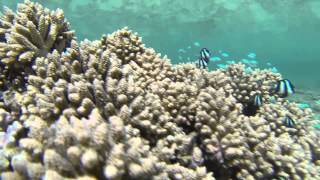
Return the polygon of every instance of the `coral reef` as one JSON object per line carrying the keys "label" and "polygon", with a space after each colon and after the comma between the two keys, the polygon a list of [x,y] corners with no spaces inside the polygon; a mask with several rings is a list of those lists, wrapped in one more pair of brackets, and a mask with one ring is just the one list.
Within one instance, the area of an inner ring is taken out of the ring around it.
{"label": "coral reef", "polygon": [[66,48],[70,46],[70,43],[73,38],[73,32],[70,30],[69,23],[65,20],[63,11],[60,9],[53,11],[43,7],[39,4],[27,1],[23,4],[19,4],[16,13],[8,8],[4,8],[4,12],[0,20],[0,52],[1,66],[0,70],[1,74],[0,85],[3,87],[8,86],[7,83],[12,83],[18,87],[22,87],[21,83],[26,81],[27,74],[32,73],[31,64],[37,57],[44,57],[49,53],[56,49],[59,52],[63,52]]}
{"label": "coral reef", "polygon": [[[282,75],[259,69],[247,73],[243,64],[230,65],[226,70],[221,69],[209,72],[198,68],[191,64],[172,65],[167,57],[162,57],[152,49],[145,47],[140,37],[126,28],[119,30],[96,41],[85,41],[78,43],[69,33],[68,24],[62,17],[62,10],[52,11],[45,10],[38,4],[27,1],[19,5],[29,11],[15,12],[6,10],[0,24],[4,35],[1,36],[1,55],[2,69],[16,74],[17,67],[28,73],[19,73],[25,83],[12,84],[6,77],[2,78],[3,86],[3,98],[0,104],[0,165],[1,179],[110,179],[114,180],[123,179],[189,179],[274,179],[278,178],[297,179],[319,179],[320,164],[319,136],[312,126],[312,113],[310,109],[300,110],[297,105],[269,92],[270,85],[280,79]],[[42,19],[58,19],[66,25],[54,30],[57,37],[37,45],[28,34],[37,26],[27,23],[23,28],[24,37],[17,31],[17,20],[7,20],[25,16],[33,19],[33,24],[41,24]],[[255,92],[263,95],[264,103],[254,116],[243,115],[243,106]],[[282,121],[287,115],[296,120],[296,127],[287,127]],[[20,46],[25,50],[14,51],[9,47]],[[26,60],[18,59],[26,53],[32,54]],[[22,41],[13,41],[14,37],[21,37]],[[8,56],[8,52],[14,52],[15,56]],[[5,27],[4,18],[10,23]],[[14,60],[6,61],[10,57]],[[29,45],[35,48],[28,49]]]}

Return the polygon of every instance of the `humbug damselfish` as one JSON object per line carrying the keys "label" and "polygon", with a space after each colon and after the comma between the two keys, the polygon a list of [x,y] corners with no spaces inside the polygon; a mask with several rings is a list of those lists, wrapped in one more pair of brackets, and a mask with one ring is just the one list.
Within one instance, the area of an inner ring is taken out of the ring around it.
{"label": "humbug damselfish", "polygon": [[211,54],[209,50],[206,48],[202,48],[200,52],[200,56],[198,60],[197,67],[199,68],[203,68],[203,69],[207,68]]}
{"label": "humbug damselfish", "polygon": [[261,94],[258,93],[250,97],[248,103],[246,103],[243,110],[243,114],[247,116],[252,116],[256,114],[258,109],[262,106],[263,102]]}
{"label": "humbug damselfish", "polygon": [[295,88],[289,79],[283,79],[281,80],[280,80],[276,83],[274,88],[272,89],[272,93],[275,93],[279,95],[279,97],[283,98],[295,93]]}

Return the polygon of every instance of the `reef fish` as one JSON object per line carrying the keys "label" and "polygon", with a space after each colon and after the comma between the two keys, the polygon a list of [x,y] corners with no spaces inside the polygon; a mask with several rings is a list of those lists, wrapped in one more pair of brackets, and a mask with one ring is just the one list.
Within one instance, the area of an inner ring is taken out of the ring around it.
{"label": "reef fish", "polygon": [[200,47],[200,43],[198,42],[194,42],[194,46]]}
{"label": "reef fish", "polygon": [[254,71],[253,70],[251,67],[246,67],[245,71],[246,73],[250,73]]}
{"label": "reef fish", "polygon": [[224,57],[229,57],[229,54],[225,53],[220,54]]}
{"label": "reef fish", "polygon": [[250,97],[248,102],[247,103],[244,107],[243,112],[244,115],[248,116],[252,116],[256,114],[258,109],[262,106],[263,102],[262,97],[261,95],[257,93],[257,94],[254,95]]}
{"label": "reef fish", "polygon": [[279,70],[275,67],[272,67],[271,71],[275,73],[279,72],[277,71]]}
{"label": "reef fish", "polygon": [[226,69],[228,66],[225,64],[217,64],[217,67],[222,69]]}
{"label": "reef fish", "polygon": [[200,58],[199,56],[197,67],[199,68],[203,68],[203,69],[207,68],[210,58],[211,54],[209,50],[206,48],[202,48],[200,52]]}
{"label": "reef fish", "polygon": [[248,56],[249,58],[254,59],[256,56],[256,54],[254,53],[249,53]]}
{"label": "reef fish", "polygon": [[212,61],[221,61],[221,58],[216,56],[212,57],[209,59]]}
{"label": "reef fish", "polygon": [[311,108],[310,107],[310,105],[305,103],[298,103],[298,107],[301,109]]}
{"label": "reef fish", "polygon": [[243,62],[245,64],[249,64],[250,62],[250,60],[246,59],[242,59],[241,62]]}
{"label": "reef fish", "polygon": [[282,120],[283,125],[287,126],[288,127],[293,128],[295,126],[295,122],[290,116],[286,115],[287,116],[283,118],[285,119]]}
{"label": "reef fish", "polygon": [[181,48],[181,49],[178,50],[179,53],[186,53],[186,50]]}
{"label": "reef fish", "polygon": [[293,89],[295,88],[291,82],[291,81],[287,79],[282,79],[284,80],[279,80],[276,84],[273,90],[273,94],[274,93],[278,94],[281,98],[287,97],[289,95],[294,94],[295,90]]}
{"label": "reef fish", "polygon": [[254,106],[258,107],[262,106],[263,100],[262,101],[262,96],[259,94],[255,94],[254,97],[253,95],[249,101],[249,103],[250,103]]}
{"label": "reef fish", "polygon": [[229,60],[225,62],[228,64],[233,64],[237,63],[233,60]]}

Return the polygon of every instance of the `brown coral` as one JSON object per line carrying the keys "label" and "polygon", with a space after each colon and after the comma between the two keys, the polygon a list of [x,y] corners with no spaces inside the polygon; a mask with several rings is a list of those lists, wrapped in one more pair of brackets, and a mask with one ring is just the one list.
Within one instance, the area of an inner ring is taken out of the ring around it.
{"label": "brown coral", "polygon": [[[8,113],[8,103],[2,103],[0,111],[0,123],[4,125],[1,130],[0,172],[3,179],[17,179],[21,178],[38,179],[167,179],[268,179],[284,177],[291,179],[302,179],[319,178],[319,144],[317,140],[318,134],[312,130],[309,121],[312,114],[307,110],[300,110],[295,104],[278,97],[271,101],[272,94],[267,91],[271,84],[279,79],[280,75],[268,71],[256,70],[246,73],[242,64],[230,65],[227,70],[206,71],[189,64],[173,66],[166,57],[162,58],[153,49],[145,47],[139,36],[125,28],[96,41],[84,41],[79,44],[75,40],[70,41],[70,47],[63,53],[55,48],[45,54],[35,57],[31,74],[25,74],[27,81],[26,89],[18,94],[15,90],[3,98],[7,102],[13,96],[19,97],[15,103],[18,114]],[[243,106],[254,92],[262,94],[265,102],[255,115],[248,117],[243,114]],[[297,121],[297,126],[293,128],[286,127],[281,121],[287,114]]]}
{"label": "brown coral", "polygon": [[28,1],[24,1],[26,2],[18,5],[17,12],[15,13],[8,8],[4,8],[4,13],[0,20],[0,44],[1,74],[2,78],[0,83],[3,88],[8,88],[11,84],[17,87],[21,86],[21,83],[26,80],[22,78],[27,78],[27,74],[32,73],[31,66],[32,62],[38,57],[43,57],[54,50],[62,53],[70,44],[70,42],[73,38],[73,32],[70,30],[69,23],[65,20],[63,11],[60,8],[54,11],[44,8],[39,4]]}

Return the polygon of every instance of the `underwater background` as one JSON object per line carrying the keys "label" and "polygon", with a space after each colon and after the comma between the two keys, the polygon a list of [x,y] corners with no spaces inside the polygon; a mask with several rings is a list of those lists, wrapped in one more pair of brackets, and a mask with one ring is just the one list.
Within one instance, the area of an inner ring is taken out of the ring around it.
{"label": "underwater background", "polygon": [[[320,111],[320,75],[319,71],[320,65],[320,48],[319,44],[320,34],[320,0],[271,0],[267,1],[261,0],[188,0],[188,4],[183,0],[154,0],[150,1],[146,0],[70,0],[66,1],[54,0],[34,0],[51,9],[62,8],[76,33],[79,41],[86,38],[90,40],[99,39],[102,34],[107,34],[125,26],[139,33],[147,47],[153,47],[156,51],[168,56],[174,64],[194,61],[198,58],[200,49],[206,47],[212,51],[212,58],[209,67],[211,69],[241,61],[252,67],[265,68],[270,68],[281,73],[284,77],[290,79],[294,84],[298,93],[295,98],[302,103],[302,107],[311,106],[316,113]],[[23,0],[0,0],[0,6],[7,6],[16,10],[16,4]]]}
{"label": "underwater background", "polygon": [[0,16],[0,180],[23,179],[76,179],[80,180],[111,179],[139,179],[214,180],[241,179],[254,180],[320,179],[320,89],[318,73],[318,23],[320,6],[317,1],[280,0],[246,0],[176,1],[162,0],[149,2],[141,0],[100,1],[80,1],[0,0],[2,9]]}

